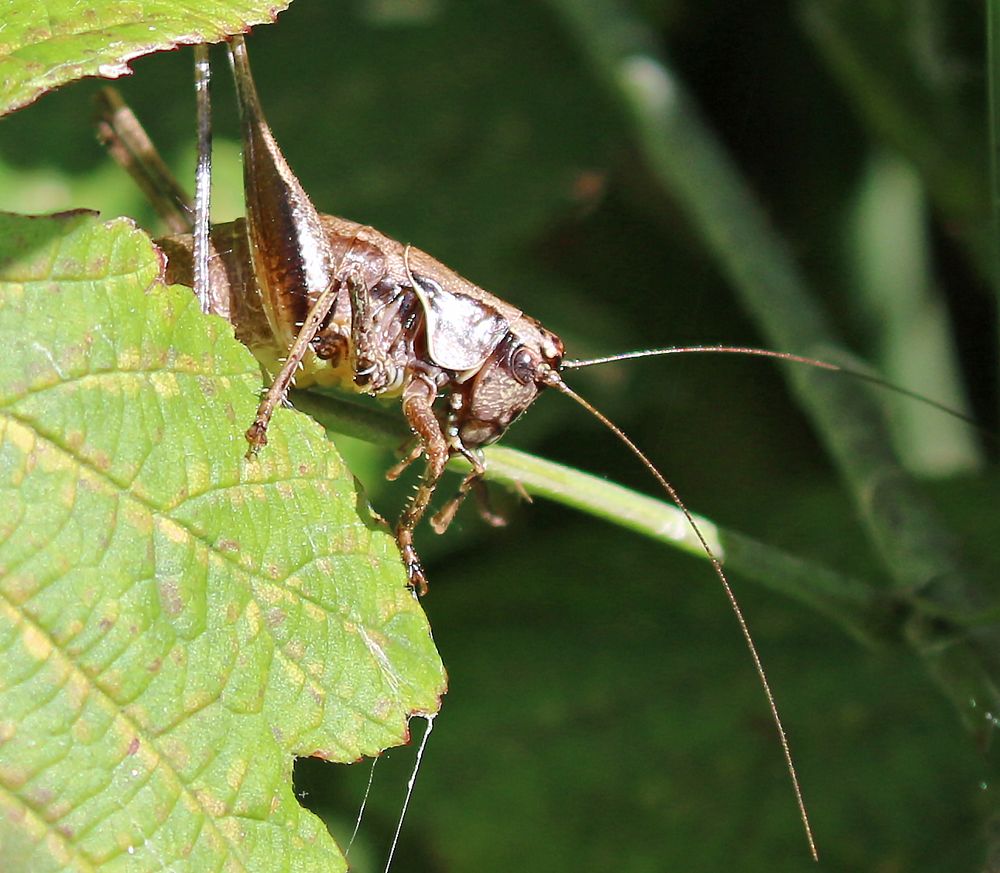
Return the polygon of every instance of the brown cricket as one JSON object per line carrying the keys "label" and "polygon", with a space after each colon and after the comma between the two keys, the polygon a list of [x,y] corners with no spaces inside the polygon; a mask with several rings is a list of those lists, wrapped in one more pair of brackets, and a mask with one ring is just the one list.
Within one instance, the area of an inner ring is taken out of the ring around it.
{"label": "brown cricket", "polygon": [[[686,517],[710,559],[738,621],[769,704],[813,858],[818,854],[786,736],[762,663],[722,566],[675,489],[626,434],[563,382],[562,368],[685,350],[669,348],[564,364],[564,346],[558,336],[522,311],[461,276],[420,249],[399,242],[370,227],[346,219],[319,213],[287,164],[265,120],[256,91],[243,37],[230,40],[230,53],[241,115],[246,218],[212,228],[203,309],[231,320],[237,335],[275,376],[246,434],[250,458],[266,444],[267,423],[293,383],[325,385],[385,398],[397,397],[415,440],[412,450],[386,474],[393,479],[421,456],[425,463],[420,483],[396,523],[395,534],[411,587],[422,595],[428,583],[413,544],[413,534],[451,457],[461,454],[472,466],[456,493],[430,521],[436,532],[444,532],[470,490],[481,496],[485,468],[480,448],[496,441],[545,388],[552,387],[573,398],[611,429],[633,452]],[[167,281],[195,286],[191,207],[139,124],[115,92],[106,88],[101,95],[100,137],[114,157],[134,177],[175,234],[157,241],[168,258]],[[835,369],[841,368],[793,355],[756,349],[705,347],[690,350],[758,354]],[[498,523],[483,499],[479,506],[488,522]]]}

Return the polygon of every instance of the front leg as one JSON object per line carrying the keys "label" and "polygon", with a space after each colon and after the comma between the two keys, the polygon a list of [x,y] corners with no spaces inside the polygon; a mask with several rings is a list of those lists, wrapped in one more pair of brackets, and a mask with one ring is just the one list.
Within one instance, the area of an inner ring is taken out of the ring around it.
{"label": "front leg", "polygon": [[480,516],[491,527],[504,527],[507,523],[507,519],[492,508],[484,477],[487,469],[478,460],[475,466],[463,479],[456,494],[431,518],[430,525],[436,534],[445,534],[470,490],[475,496]]}
{"label": "front leg", "polygon": [[491,510],[485,484],[483,478],[486,472],[481,450],[466,448],[460,437],[460,422],[465,404],[464,396],[456,391],[449,396],[449,412],[446,425],[449,446],[452,454],[461,454],[470,464],[472,469],[463,479],[456,494],[431,518],[430,524],[435,533],[442,534],[447,530],[468,493],[472,491],[476,496],[481,516],[491,526],[499,527],[506,525],[506,519]]}
{"label": "front leg", "polygon": [[410,585],[421,595],[426,594],[428,586],[425,575],[413,545],[413,530],[427,509],[437,484],[444,471],[451,453],[433,409],[433,404],[437,393],[434,384],[423,375],[415,375],[404,389],[402,397],[402,409],[410,427],[421,444],[425,461],[425,469],[419,485],[406,506],[396,527],[395,535],[408,575]]}

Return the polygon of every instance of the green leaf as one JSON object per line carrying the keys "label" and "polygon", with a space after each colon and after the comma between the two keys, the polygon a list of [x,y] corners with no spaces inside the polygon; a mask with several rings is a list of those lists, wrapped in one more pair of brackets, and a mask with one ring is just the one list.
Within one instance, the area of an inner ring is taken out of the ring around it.
{"label": "green leaf", "polygon": [[108,0],[83,4],[70,0],[6,0],[3,5],[3,25],[0,29],[0,116],[36,100],[42,93],[87,75],[114,78],[131,74],[127,62],[148,53],[176,48],[181,45],[213,42],[257,24],[272,22],[291,0],[135,0],[125,3]]}
{"label": "green leaf", "polygon": [[157,254],[149,239],[123,218],[103,225],[90,213],[78,212],[44,218],[0,217],[0,609],[0,850],[5,870],[128,869],[345,869],[344,860],[320,821],[300,807],[292,791],[291,768],[296,754],[348,762],[406,740],[409,714],[437,711],[445,679],[424,615],[406,586],[394,541],[369,511],[352,477],[316,424],[296,413],[280,409],[260,460],[244,461],[243,423],[251,420],[260,385],[259,368],[222,320],[202,316],[188,289],[161,287]]}

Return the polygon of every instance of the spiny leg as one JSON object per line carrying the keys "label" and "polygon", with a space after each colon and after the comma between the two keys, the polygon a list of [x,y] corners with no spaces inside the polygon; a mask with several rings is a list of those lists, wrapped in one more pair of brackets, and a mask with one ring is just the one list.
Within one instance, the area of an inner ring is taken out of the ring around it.
{"label": "spiny leg", "polygon": [[[454,441],[450,444],[449,457],[453,454],[462,454],[469,462],[473,468],[463,479],[456,494],[431,518],[430,525],[436,533],[442,534],[447,530],[464,500],[470,491],[474,494],[479,512],[484,521],[492,527],[504,527],[508,520],[492,509],[484,478],[486,469],[480,456]],[[421,441],[416,441],[407,454],[385,473],[387,480],[394,481],[415,461],[425,452]]]}
{"label": "spiny leg", "polygon": [[391,482],[396,480],[418,459],[423,455],[424,451],[423,446],[419,439],[415,439],[412,445],[401,459],[386,471],[385,478]]}
{"label": "spiny leg", "polygon": [[293,343],[282,369],[273,381],[260,403],[253,423],[245,434],[249,446],[246,457],[250,458],[267,442],[266,431],[274,411],[283,401],[294,379],[294,375],[314,338],[335,306],[338,293],[345,286],[361,281],[355,274],[351,273],[344,279],[332,281],[316,300],[309,312]]}
{"label": "spiny leg", "polygon": [[167,166],[141,124],[115,88],[105,87],[100,90],[95,98],[98,115],[97,123],[98,137],[111,156],[133,179],[172,233],[190,233],[193,226],[193,209],[190,199]]}
{"label": "spiny leg", "polygon": [[463,479],[457,492],[430,520],[431,527],[437,534],[442,534],[448,529],[469,491],[474,492],[481,517],[491,526],[498,527],[506,524],[506,519],[492,511],[483,478],[486,470],[480,449],[472,450],[465,446],[460,435],[461,429],[459,424],[466,401],[465,395],[458,391],[453,391],[448,398],[449,410],[446,423],[446,429],[449,444],[454,454],[461,454],[469,463],[472,469]]}
{"label": "spiny leg", "polygon": [[213,304],[210,284],[211,232],[210,222],[212,159],[212,141],[210,92],[211,72],[208,44],[194,46],[195,69],[197,156],[195,183],[194,243],[193,250],[193,279],[194,289],[203,313],[211,313]]}
{"label": "spiny leg", "polygon": [[456,494],[446,502],[442,508],[431,518],[430,525],[437,534],[444,534],[470,491],[474,494],[479,514],[488,525],[495,527],[506,526],[507,519],[492,509],[484,477],[486,468],[478,458],[473,462],[473,468],[463,479]]}
{"label": "spiny leg", "polygon": [[[193,232],[195,210],[186,193],[167,167],[137,118],[114,88],[104,88],[96,95],[98,137],[114,160],[129,174],[173,234],[188,234]],[[201,279],[193,284],[202,286],[200,298],[203,310],[230,320],[229,292],[223,276],[216,276],[216,270],[225,271],[217,259],[214,241],[209,236],[205,252],[200,257],[190,256],[190,247],[180,246],[192,259],[192,273],[198,260],[202,262]],[[207,262],[209,270],[203,269]]]}
{"label": "spiny leg", "polygon": [[425,594],[428,586],[424,572],[413,545],[413,530],[427,509],[436,486],[447,464],[451,453],[433,409],[436,392],[435,386],[424,377],[416,375],[403,390],[402,408],[409,425],[419,440],[426,460],[424,473],[418,486],[404,510],[396,527],[396,538],[407,572],[410,585],[421,595]]}

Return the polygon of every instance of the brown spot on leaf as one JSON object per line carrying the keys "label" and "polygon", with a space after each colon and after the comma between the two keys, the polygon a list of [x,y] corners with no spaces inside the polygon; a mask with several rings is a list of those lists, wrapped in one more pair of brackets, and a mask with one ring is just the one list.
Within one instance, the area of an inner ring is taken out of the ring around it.
{"label": "brown spot on leaf", "polygon": [[175,616],[181,613],[183,606],[183,602],[180,593],[178,583],[176,579],[165,579],[160,582],[159,587],[160,600],[166,613],[171,616]]}
{"label": "brown spot on leaf", "polygon": [[29,805],[37,808],[47,806],[53,800],[54,795],[51,789],[43,788],[36,788],[26,792],[26,796],[28,800]]}
{"label": "brown spot on leaf", "polygon": [[[13,789],[19,789],[29,779],[29,773],[25,767],[11,764],[4,765],[0,763],[0,781],[6,788]],[[12,817],[16,812],[12,811],[7,814]]]}
{"label": "brown spot on leaf", "polygon": [[93,276],[101,276],[107,274],[109,270],[108,260],[106,256],[97,256],[88,263],[86,275]]}
{"label": "brown spot on leaf", "polygon": [[197,380],[200,389],[206,398],[213,398],[217,392],[216,383],[214,379],[202,376],[199,376]]}

